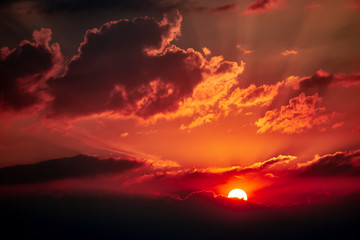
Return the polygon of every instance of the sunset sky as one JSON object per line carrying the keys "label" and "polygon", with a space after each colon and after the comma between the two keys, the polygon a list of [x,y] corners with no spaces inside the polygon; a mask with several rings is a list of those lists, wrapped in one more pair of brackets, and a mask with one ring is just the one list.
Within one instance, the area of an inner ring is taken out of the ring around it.
{"label": "sunset sky", "polygon": [[[239,206],[233,206],[227,196],[232,189],[239,188],[247,192],[248,200],[243,210],[253,219],[260,214],[259,209],[266,208],[265,217],[273,216],[273,209],[290,207],[297,214],[290,206],[311,207],[315,204],[329,204],[336,207],[344,201],[355,202],[360,199],[360,1],[354,0],[221,0],[120,0],[5,0],[0,3],[0,193],[0,200],[16,208],[24,203],[9,200],[16,196],[60,196],[61,200],[45,204],[77,207],[68,196],[101,196],[105,194],[121,196],[119,201],[132,209],[145,203],[156,207],[164,201],[169,209],[177,208],[179,203],[185,209],[195,209],[199,201],[209,207],[237,211]],[[29,216],[37,209],[41,212],[41,207],[23,207]],[[95,204],[96,200],[84,198],[75,200]],[[19,210],[7,213],[13,216],[24,214]],[[140,212],[146,217],[154,213]],[[29,206],[37,205],[30,199]],[[353,223],[350,216],[346,223]]]}

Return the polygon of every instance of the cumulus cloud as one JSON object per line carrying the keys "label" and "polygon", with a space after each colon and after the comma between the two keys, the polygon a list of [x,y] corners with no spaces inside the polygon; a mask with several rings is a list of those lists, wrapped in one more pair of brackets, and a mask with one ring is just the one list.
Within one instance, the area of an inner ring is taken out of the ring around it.
{"label": "cumulus cloud", "polygon": [[[57,44],[49,45],[51,30],[34,31],[34,37],[35,43],[25,42],[21,45],[43,50],[49,55],[47,61],[52,63],[40,73],[27,74],[25,82],[22,77],[17,77],[21,84],[12,85],[17,94],[7,94],[12,91],[6,91],[2,97],[3,105],[10,105],[16,108],[15,96],[20,95],[17,99],[25,98],[19,108],[38,103],[40,93],[47,96],[48,102],[46,110],[47,116],[51,118],[75,118],[99,114],[134,117],[140,121],[153,121],[159,118],[173,119],[180,117],[192,117],[192,122],[181,125],[181,129],[190,129],[216,120],[222,116],[226,116],[234,109],[237,113],[246,107],[269,105],[278,92],[279,87],[283,85],[283,81],[272,85],[264,85],[260,86],[252,85],[246,88],[238,87],[238,77],[244,70],[244,62],[238,63],[224,60],[222,56],[211,56],[211,51],[206,48],[203,49],[203,54],[192,49],[182,50],[171,43],[180,35],[182,16],[175,10],[164,15],[162,21],[147,17],[130,20],[125,19],[106,23],[98,29],[96,28],[87,31],[76,55],[68,63],[61,77],[48,79],[58,73],[62,62],[61,55]],[[2,61],[6,62],[16,52],[4,48],[1,55]],[[38,64],[43,67],[48,65]],[[37,68],[32,67],[33,72]],[[36,57],[37,61],[42,58]],[[22,86],[23,82],[27,87]]]}
{"label": "cumulus cloud", "polygon": [[267,111],[264,117],[259,119],[255,123],[258,128],[259,126],[257,133],[273,132],[276,131],[283,133],[300,133],[315,126],[321,125],[329,122],[329,115],[325,113],[325,108],[319,107],[322,99],[316,94],[310,96],[306,96],[303,92],[299,96],[294,98],[289,101],[289,105],[281,106],[280,110],[276,109]]}
{"label": "cumulus cloud", "polygon": [[50,29],[41,28],[43,29],[33,31],[33,41],[24,40],[15,48],[11,50],[6,47],[2,48],[0,52],[0,111],[6,111],[10,110],[19,111],[41,103],[49,98],[46,92],[46,83],[49,78],[57,75],[63,67],[63,59],[61,54],[59,45],[57,43],[49,44],[52,34]]}
{"label": "cumulus cloud", "polygon": [[298,175],[305,177],[314,177],[345,176],[360,176],[360,150],[354,150],[356,151],[341,152],[337,152],[333,154],[328,154],[321,156],[316,155],[313,160],[303,163],[298,164]]}
{"label": "cumulus cloud", "polygon": [[282,8],[286,7],[286,3],[284,1],[280,0],[257,0],[249,4],[243,12],[244,14],[260,12],[265,12],[270,10]]}
{"label": "cumulus cloud", "polygon": [[136,115],[143,118],[149,117],[158,113],[164,113],[174,111],[178,108],[179,102],[191,95],[194,87],[202,81],[202,72],[204,61],[202,54],[191,49],[183,50],[169,44],[180,34],[180,27],[182,18],[179,12],[175,11],[170,14],[166,14],[161,22],[148,17],[131,20],[123,20],[106,23],[99,29],[88,30],[85,36],[84,42],[80,45],[79,54],[73,58],[64,77],[51,82],[52,93],[54,97],[51,116],[67,116],[72,117],[95,114],[105,112],[116,112],[125,115]]}
{"label": "cumulus cloud", "polygon": [[120,173],[131,169],[138,168],[144,164],[141,162],[129,159],[121,159],[107,158],[103,159],[95,156],[81,154],[72,157],[68,157],[48,160],[33,164],[23,165],[19,165],[1,168],[0,171],[0,185],[28,184],[39,183],[71,178],[93,177],[99,175]]}

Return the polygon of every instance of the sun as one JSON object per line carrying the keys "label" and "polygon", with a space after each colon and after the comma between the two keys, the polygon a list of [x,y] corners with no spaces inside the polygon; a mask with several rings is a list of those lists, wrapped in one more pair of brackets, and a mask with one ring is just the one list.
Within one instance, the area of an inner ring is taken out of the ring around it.
{"label": "sun", "polygon": [[242,199],[246,201],[247,199],[247,194],[245,193],[246,192],[240,189],[234,189],[228,194],[228,198],[237,198]]}

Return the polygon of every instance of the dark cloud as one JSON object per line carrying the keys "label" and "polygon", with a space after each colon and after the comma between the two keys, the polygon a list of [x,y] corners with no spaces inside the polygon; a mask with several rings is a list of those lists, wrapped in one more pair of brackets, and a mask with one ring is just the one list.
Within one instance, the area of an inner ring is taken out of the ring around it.
{"label": "dark cloud", "polygon": [[176,110],[180,101],[192,94],[193,89],[202,79],[203,56],[191,49],[183,50],[169,44],[173,40],[180,34],[180,27],[182,18],[177,11],[165,15],[163,20],[159,22],[152,18],[137,18],[133,20],[123,20],[106,23],[99,29],[88,30],[84,41],[80,46],[78,55],[69,63],[67,73],[63,78],[52,81],[51,86],[54,99],[52,106],[52,116],[70,116],[70,117],[100,113],[107,111],[116,112],[123,114],[134,114],[141,117],[146,118],[157,113],[164,113]]}
{"label": "dark cloud", "polygon": [[212,9],[212,12],[216,13],[217,12],[222,12],[229,11],[233,10],[237,8],[237,5],[235,4],[227,4],[229,5],[225,5]]}
{"label": "dark cloud", "polygon": [[360,176],[360,149],[355,151],[345,152],[337,152],[333,154],[328,154],[320,157],[320,156],[315,157],[314,159],[304,164],[299,164],[299,168],[298,173],[299,176],[308,177],[319,177],[342,176]]}
{"label": "dark cloud", "polygon": [[294,86],[301,91],[309,93],[317,93],[315,92],[323,93],[330,86],[338,86],[347,87],[360,84],[360,73],[354,73],[346,74],[348,73],[331,74],[327,72],[320,69],[320,70],[316,71],[312,76],[300,78],[299,81],[298,86]]}
{"label": "dark cloud", "polygon": [[120,173],[124,171],[139,167],[143,163],[127,159],[118,159],[110,158],[102,159],[98,157],[81,154],[72,157],[68,157],[48,160],[33,164],[5,167],[0,169],[0,185],[28,184],[39,183],[71,178],[91,177],[103,174],[113,174]]}
{"label": "dark cloud", "polygon": [[243,12],[243,13],[262,12],[267,11],[273,9],[280,8],[287,5],[286,4],[283,0],[257,0],[249,4]]}
{"label": "dark cloud", "polygon": [[49,41],[51,40],[51,30],[42,28],[40,31],[36,30],[33,33],[33,42],[25,40],[21,42],[17,48],[10,50],[6,47],[2,48],[0,54],[0,111],[9,110],[13,110],[17,111],[37,104],[44,100],[46,94],[45,89],[48,78],[57,74],[62,69],[62,57],[60,51],[59,45],[56,43],[49,45]]}
{"label": "dark cloud", "polygon": [[293,156],[284,156],[280,155],[280,156],[272,158],[263,162],[259,162],[247,167],[234,167],[223,169],[188,169],[176,171],[162,172],[157,172],[153,174],[147,174],[136,179],[129,180],[126,184],[130,189],[142,190],[146,192],[153,191],[161,191],[166,192],[187,194],[191,192],[211,189],[214,187],[228,182],[231,178],[251,173],[259,172],[279,163],[286,163],[297,158]]}
{"label": "dark cloud", "polygon": [[300,91],[307,91],[311,90],[313,91],[322,93],[333,81],[334,79],[333,75],[332,75],[321,70],[319,70],[313,75],[309,77],[305,78],[302,79],[299,84]]}

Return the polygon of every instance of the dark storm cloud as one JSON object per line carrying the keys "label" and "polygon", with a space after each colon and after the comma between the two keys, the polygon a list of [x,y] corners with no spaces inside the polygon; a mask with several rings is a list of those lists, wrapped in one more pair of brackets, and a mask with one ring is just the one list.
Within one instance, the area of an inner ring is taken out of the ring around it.
{"label": "dark storm cloud", "polygon": [[171,13],[166,14],[161,22],[148,17],[131,20],[123,20],[106,23],[99,29],[88,30],[84,41],[80,46],[78,55],[73,58],[64,77],[50,82],[52,93],[54,97],[51,116],[66,116],[70,117],[94,114],[108,111],[121,113],[125,115],[134,114],[141,117],[146,118],[157,113],[164,113],[174,111],[178,108],[178,104],[186,97],[191,95],[194,87],[203,80],[202,75],[204,60],[201,54],[191,49],[183,50],[169,44],[180,34],[180,28],[182,17],[176,10]]}
{"label": "dark storm cloud", "polygon": [[299,176],[308,177],[319,177],[342,176],[360,176],[360,149],[355,151],[345,152],[337,152],[333,154],[329,154],[322,156],[318,156],[314,159],[304,164],[299,164],[299,169],[297,173]]}
{"label": "dark storm cloud", "polygon": [[115,174],[142,166],[142,163],[133,160],[108,158],[102,159],[98,157],[81,154],[72,157],[68,157],[48,160],[33,164],[23,165],[19,165],[1,168],[0,171],[0,185],[28,184],[39,183],[71,178],[93,177],[93,176],[105,174]]}
{"label": "dark storm cloud", "polygon": [[47,29],[41,29],[40,31],[36,30],[34,31],[33,36],[34,41],[23,40],[17,48],[10,50],[6,47],[2,48],[0,54],[0,111],[13,110],[17,111],[34,105],[41,102],[44,97],[46,85],[48,78],[57,74],[62,67],[62,58],[59,46],[57,43],[50,45],[48,44],[51,39],[51,30]]}

